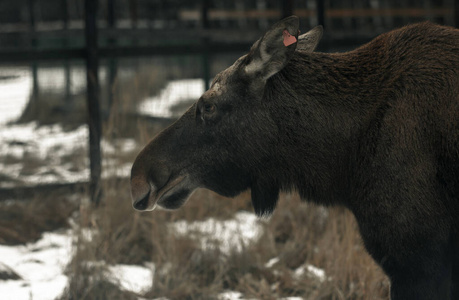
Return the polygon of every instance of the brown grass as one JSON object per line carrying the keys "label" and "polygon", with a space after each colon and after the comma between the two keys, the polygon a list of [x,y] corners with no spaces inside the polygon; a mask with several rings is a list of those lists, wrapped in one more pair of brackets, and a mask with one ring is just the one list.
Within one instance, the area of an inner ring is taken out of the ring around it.
{"label": "brown grass", "polygon": [[50,192],[45,197],[42,195],[37,195],[27,200],[18,202],[14,201],[4,202],[0,202],[0,244],[14,245],[21,244],[38,240],[43,232],[68,227],[68,222],[69,218],[77,206],[75,200],[67,194],[60,192]]}
{"label": "brown grass", "polygon": [[82,263],[84,259],[74,259],[67,269],[67,274],[69,277],[69,283],[59,300],[90,300],[103,299],[126,300],[135,300],[139,298],[134,294],[130,292],[121,290],[118,285],[107,280],[104,275],[105,268],[102,266],[87,264]]}
{"label": "brown grass", "polygon": [[[0,235],[3,243],[13,244],[39,239],[41,232],[67,226],[68,219],[73,212],[79,211],[77,219],[82,227],[73,259],[67,268],[69,283],[60,299],[136,299],[137,295],[119,288],[104,277],[105,264],[96,264],[102,261],[108,264],[142,264],[152,261],[156,267],[153,288],[143,296],[149,298],[166,297],[170,299],[215,299],[218,294],[226,290],[240,291],[246,298],[267,299],[277,299],[289,296],[300,296],[306,299],[388,299],[388,280],[365,251],[358,233],[354,218],[349,212],[341,208],[326,208],[301,202],[296,195],[283,195],[273,216],[267,221],[263,221],[264,232],[260,239],[240,252],[235,251],[227,255],[214,249],[202,250],[196,240],[175,235],[167,228],[167,224],[179,220],[204,220],[210,217],[221,219],[231,218],[237,211],[250,209],[249,194],[245,193],[235,199],[227,199],[205,190],[200,190],[195,193],[185,207],[175,212],[156,211],[151,213],[138,213],[133,210],[130,203],[128,179],[115,179],[104,182],[105,194],[101,205],[97,208],[83,202],[77,208],[74,201],[63,195],[57,195],[47,198],[42,195],[28,202],[5,204],[0,207]],[[307,263],[324,270],[327,278],[324,282],[307,274],[297,279],[294,275],[294,270]],[[280,262],[269,268],[264,265],[273,257],[278,257]],[[93,238],[88,240],[82,232],[87,229],[92,229]]]}
{"label": "brown grass", "polygon": [[[185,207],[175,212],[157,211],[149,213],[137,213],[130,206],[128,180],[119,180],[107,183],[103,204],[97,208],[87,207],[81,210],[82,227],[91,228],[97,232],[91,241],[81,240],[74,259],[71,280],[67,293],[85,292],[91,294],[92,299],[108,295],[85,281],[90,270],[81,266],[88,261],[104,261],[109,264],[142,264],[152,261],[156,267],[153,288],[143,296],[149,298],[166,297],[170,299],[215,299],[216,295],[226,290],[241,291],[246,298],[267,299],[276,299],[289,296],[300,296],[306,299],[388,299],[388,280],[365,251],[358,233],[355,220],[349,212],[341,208],[326,208],[301,202],[296,195],[283,195],[273,216],[264,223],[264,234],[257,242],[247,247],[241,252],[234,251],[228,255],[214,249],[201,249],[198,242],[188,237],[176,236],[166,225],[178,220],[202,220],[212,217],[219,219],[230,219],[237,211],[250,209],[249,194],[245,193],[235,199],[227,199],[205,190],[200,190],[195,193]],[[324,269],[327,278],[324,282],[307,275],[298,278],[294,277],[294,270],[306,263]],[[265,266],[266,262],[275,257],[281,260],[270,269]],[[128,294],[126,300],[133,295]]]}

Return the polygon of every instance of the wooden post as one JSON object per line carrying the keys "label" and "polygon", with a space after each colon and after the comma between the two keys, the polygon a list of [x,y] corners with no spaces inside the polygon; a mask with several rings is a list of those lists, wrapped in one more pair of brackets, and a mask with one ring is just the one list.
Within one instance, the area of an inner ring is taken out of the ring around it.
{"label": "wooden post", "polygon": [[68,0],[63,0],[61,4],[61,9],[63,21],[63,26],[66,31],[68,28],[69,19],[68,6]]}
{"label": "wooden post", "polygon": [[100,202],[101,192],[100,180],[101,174],[101,154],[100,143],[102,130],[100,114],[99,93],[98,63],[97,22],[97,12],[98,0],[85,0],[85,29],[86,51],[87,106],[88,110],[89,144],[90,170],[90,194],[92,202],[96,205]]}
{"label": "wooden post", "polygon": [[456,24],[454,24],[456,28],[459,28],[459,0],[454,0],[454,23]]}
{"label": "wooden post", "polygon": [[129,11],[131,22],[132,29],[133,28],[137,28],[138,26],[138,4],[137,0],[129,0]]}
{"label": "wooden post", "polygon": [[[70,62],[69,59],[65,59],[64,61],[65,79],[65,94],[66,108],[66,112],[68,112],[72,110],[71,91],[70,89],[71,83]],[[68,4],[68,0],[63,0],[61,6],[62,4],[61,9],[63,20],[63,26],[64,30],[68,30],[69,22]],[[68,36],[63,37],[63,46],[66,50],[68,47]]]}
{"label": "wooden post", "polygon": [[[210,85],[210,65],[209,58],[210,54],[208,49],[209,45],[209,39],[206,35],[201,42],[203,46],[202,60],[203,66],[204,88],[204,90],[208,90]],[[208,15],[208,11],[210,3],[210,0],[203,0],[201,10],[201,25],[205,33],[210,28],[210,24]]]}
{"label": "wooden post", "polygon": [[294,3],[293,5],[293,0],[283,0],[282,3],[282,18],[285,18],[290,16],[293,15],[293,9]]}
{"label": "wooden post", "polygon": [[210,26],[208,15],[208,13],[210,2],[209,0],[202,0],[201,13],[201,27],[204,29],[208,29]]}
{"label": "wooden post", "polygon": [[111,30],[112,29],[116,26],[114,26],[115,22],[115,5],[114,0],[108,0],[107,5],[107,20],[108,26]]}
{"label": "wooden post", "polygon": [[32,31],[35,31],[35,1],[33,0],[28,0],[29,12],[29,20],[30,26]]}
{"label": "wooden post", "polygon": [[[117,60],[113,57],[109,59],[109,73],[108,96],[108,115],[112,112],[114,101],[114,96],[115,92],[114,87],[117,74]],[[108,0],[107,5],[107,24],[109,29],[112,30],[115,28],[115,9],[114,0]],[[116,39],[111,35],[108,41],[108,46],[113,48],[116,44]]]}
{"label": "wooden post", "polygon": [[[36,50],[38,45],[38,41],[36,37],[36,22],[35,18],[36,6],[35,0],[28,0],[29,12],[29,25],[30,25],[29,29],[32,36],[30,41],[32,50]],[[39,88],[38,77],[38,63],[34,60],[31,65],[32,77],[32,97],[31,101],[33,101],[33,106],[38,107]],[[36,114],[36,109],[34,113]]]}
{"label": "wooden post", "polygon": [[322,25],[325,29],[325,9],[324,0],[316,0],[316,4],[317,16],[318,25]]}

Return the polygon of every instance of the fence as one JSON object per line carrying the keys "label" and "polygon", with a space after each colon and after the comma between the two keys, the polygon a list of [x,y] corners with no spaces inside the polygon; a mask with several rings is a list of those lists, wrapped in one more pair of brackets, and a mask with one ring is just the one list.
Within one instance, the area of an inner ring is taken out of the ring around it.
{"label": "fence", "polygon": [[[109,85],[113,84],[117,75],[116,59],[123,57],[196,54],[202,56],[202,76],[207,86],[210,79],[209,58],[216,54],[246,51],[255,40],[276,20],[292,14],[298,15],[302,20],[300,29],[303,33],[309,28],[318,24],[324,25],[326,32],[319,50],[342,50],[369,40],[379,33],[408,23],[425,20],[453,26],[459,26],[459,0],[429,1],[411,1],[407,0],[389,1],[368,0],[364,1],[320,1],[276,1],[272,0],[232,1],[203,0],[197,1],[156,1],[134,0],[125,1],[105,0],[85,0],[83,7],[79,0],[50,1],[26,0],[14,6],[15,1],[4,0],[2,6],[5,23],[0,23],[0,63],[27,62],[31,64],[33,76],[33,95],[37,94],[37,62],[47,61],[81,59],[85,61],[89,135],[90,187],[92,198],[97,203],[100,196],[101,157],[100,153],[101,117],[99,77],[99,62],[101,58],[109,60]],[[28,13],[10,13],[11,18],[6,15],[11,6]]]}

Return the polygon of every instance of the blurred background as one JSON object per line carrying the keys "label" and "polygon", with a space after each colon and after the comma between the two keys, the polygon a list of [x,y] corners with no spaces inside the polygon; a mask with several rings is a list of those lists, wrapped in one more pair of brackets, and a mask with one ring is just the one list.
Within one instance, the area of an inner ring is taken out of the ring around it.
{"label": "blurred background", "polygon": [[[388,281],[364,250],[352,215],[340,208],[324,208],[301,202],[296,195],[282,195],[278,208],[271,219],[259,221],[253,218],[249,194],[244,194],[234,199],[226,199],[206,190],[197,191],[187,205],[177,212],[136,213],[131,209],[129,190],[130,167],[136,155],[151,138],[181,115],[208,87],[213,77],[247,52],[252,44],[276,21],[293,14],[299,17],[302,34],[318,24],[324,25],[325,33],[317,51],[340,52],[349,50],[369,41],[379,34],[404,25],[427,20],[444,25],[459,27],[459,0],[363,0],[359,1],[315,0],[235,0],[1,0],[0,5],[0,294],[13,299],[315,299],[388,299]],[[44,270],[52,270],[45,279],[39,279]]]}

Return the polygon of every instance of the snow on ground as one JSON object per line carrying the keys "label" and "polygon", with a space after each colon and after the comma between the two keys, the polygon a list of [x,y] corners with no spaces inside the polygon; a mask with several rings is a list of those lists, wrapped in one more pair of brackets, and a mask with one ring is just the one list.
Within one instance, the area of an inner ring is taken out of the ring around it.
{"label": "snow on ground", "polygon": [[325,274],[325,271],[312,265],[308,264],[305,264],[295,269],[293,274],[294,278],[298,279],[304,276],[308,276],[306,277],[317,279],[320,283],[324,282],[327,278]]}
{"label": "snow on ground", "polygon": [[71,258],[72,250],[72,237],[67,233],[44,233],[42,239],[32,244],[17,246],[8,246],[0,245],[0,260],[5,264],[13,269],[23,279],[19,280],[6,280],[0,281],[0,294],[4,300],[19,300],[23,299],[46,300],[53,299],[61,294],[67,283],[67,278],[62,272]]}
{"label": "snow on ground", "polygon": [[[2,66],[0,70],[0,125],[6,124],[18,119],[26,106],[31,96],[33,85],[32,69],[28,66],[19,66]],[[37,82],[39,91],[59,91],[61,92],[65,90],[66,82],[65,69],[61,67],[39,67],[37,70]],[[84,66],[69,66],[69,92],[72,94],[80,93],[86,89],[86,75]],[[106,78],[106,68],[100,67],[99,78]]]}
{"label": "snow on ground", "polygon": [[217,246],[222,253],[229,254],[231,250],[240,252],[252,242],[256,241],[262,234],[263,228],[256,216],[252,213],[246,212],[238,212],[233,219],[222,221],[211,218],[205,221],[197,221],[190,223],[183,221],[178,221],[170,225],[174,232],[180,236],[186,236],[200,240],[201,249],[213,249]]}
{"label": "snow on ground", "polygon": [[[312,265],[308,264],[304,264],[294,270],[292,275],[294,279],[299,279],[304,276],[315,279],[322,283],[328,279],[325,273],[325,271]],[[271,259],[265,264],[266,269],[267,268],[271,268],[279,262],[280,262],[280,257],[276,257]]]}
{"label": "snow on ground", "polygon": [[182,102],[192,99],[197,100],[204,92],[204,79],[184,79],[182,80],[178,80],[170,81],[164,89],[156,96],[145,99],[138,107],[139,114],[161,117],[172,117],[173,113],[170,109]]}
{"label": "snow on ground", "polygon": [[30,70],[27,68],[6,68],[2,67],[2,76],[5,78],[0,81],[0,125],[2,125],[15,120],[19,118],[26,105],[29,98],[32,86],[32,80],[30,76]]}
{"label": "snow on ground", "polygon": [[[0,175],[13,180],[0,183],[1,188],[14,185],[16,181],[23,185],[31,185],[61,182],[77,182],[89,180],[89,161],[87,153],[88,141],[88,129],[85,124],[73,131],[65,132],[60,124],[39,126],[34,122],[24,124],[17,124],[0,127],[0,156],[4,159],[0,160]],[[120,164],[117,160],[103,157],[116,153],[127,153],[136,149],[136,142],[132,139],[118,139],[115,144],[102,140],[101,144],[103,159],[103,177],[116,176],[128,177],[130,173],[131,163]],[[33,172],[23,172],[24,160],[38,161]],[[82,160],[82,165],[77,159]],[[72,162],[72,156],[76,161]],[[46,163],[41,165],[40,161]]]}
{"label": "snow on ground", "polygon": [[[15,271],[22,279],[16,280],[0,280],[0,291],[1,299],[8,300],[51,300],[61,295],[68,282],[68,278],[64,273],[65,268],[72,258],[74,243],[74,235],[72,230],[44,233],[42,238],[36,242],[24,245],[16,246],[10,246],[0,245],[0,261]],[[120,284],[121,288],[127,290],[139,293],[145,292],[149,290],[153,281],[152,267],[133,266],[123,265],[116,265],[114,266],[108,266],[107,270],[106,278],[116,284]]]}
{"label": "snow on ground", "polygon": [[[61,67],[41,67],[37,69],[37,79],[40,90],[57,91],[64,91],[66,84],[65,68]],[[86,72],[85,67],[81,66],[76,66],[74,65],[69,67],[69,81],[70,85],[69,88],[72,95],[85,91],[86,87]],[[99,70],[99,78],[102,83],[106,75],[106,68],[101,67]]]}
{"label": "snow on ground", "polygon": [[115,282],[119,282],[122,289],[131,291],[140,294],[145,293],[150,290],[153,283],[155,266],[152,264],[148,267],[129,265],[123,265],[118,265],[108,267],[108,271],[107,278],[113,278]]}
{"label": "snow on ground", "polygon": [[[75,235],[71,229],[65,231],[44,233],[42,238],[35,243],[18,246],[12,246],[0,245],[0,262],[14,270],[23,279],[15,280],[0,280],[0,291],[1,299],[10,300],[26,300],[30,299],[39,300],[50,300],[60,296],[67,284],[68,279],[64,272],[65,268],[72,258],[75,241]],[[216,247],[215,240],[219,243],[222,253],[227,253],[231,249],[242,250],[261,236],[262,228],[254,215],[247,212],[239,212],[234,219],[223,221],[212,219],[201,222],[193,222],[189,224],[182,222],[177,222],[170,224],[170,228],[176,231],[178,235],[186,234],[198,240],[203,247]],[[107,267],[106,278],[114,283],[119,284],[122,289],[141,294],[149,290],[154,282],[154,264],[147,266],[117,265]],[[226,292],[221,294],[220,299],[240,299],[240,293],[234,292]],[[85,233],[85,238],[91,238],[91,233]],[[197,235],[198,231],[204,235]]]}

